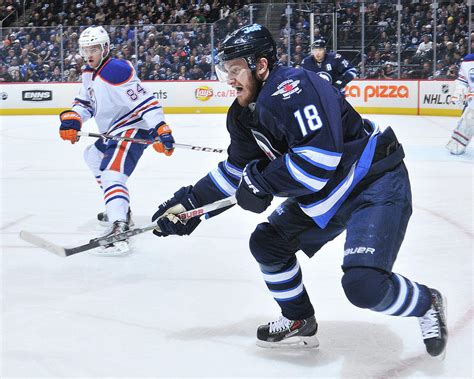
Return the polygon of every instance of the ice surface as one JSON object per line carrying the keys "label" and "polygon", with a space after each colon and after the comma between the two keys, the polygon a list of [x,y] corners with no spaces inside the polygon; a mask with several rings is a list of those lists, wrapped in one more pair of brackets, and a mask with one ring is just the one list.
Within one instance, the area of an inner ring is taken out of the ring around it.
{"label": "ice surface", "polygon": [[[97,212],[102,211],[101,193],[82,159],[82,151],[93,139],[85,138],[73,146],[59,139],[57,116],[9,116],[0,118],[1,174],[1,265],[2,325],[1,377],[311,377],[370,378],[407,377],[472,377],[473,373],[473,151],[472,144],[464,156],[450,156],[445,147],[457,118],[439,117],[374,115],[369,117],[383,126],[392,125],[404,145],[413,189],[414,213],[394,270],[412,279],[440,289],[448,298],[448,320],[450,337],[446,359],[442,362],[425,354],[417,319],[391,317],[354,307],[345,298],[340,283],[344,235],[330,243],[311,260],[299,254],[306,286],[314,304],[319,325],[320,349],[292,352],[262,350],[254,345],[257,325],[278,318],[278,309],[266,289],[259,270],[248,249],[249,234],[269,214],[255,215],[235,207],[220,216],[202,223],[192,236],[159,239],[148,233],[133,238],[134,254],[121,258],[99,257],[85,253],[63,258],[29,245],[18,238],[19,230],[29,230],[57,243],[71,246],[86,242],[103,231],[94,220]],[[158,205],[182,185],[192,184],[216,166],[226,155],[177,149],[170,159],[148,149],[128,183],[136,224],[147,224]],[[167,119],[178,142],[225,148],[228,142],[224,115],[169,115]],[[93,124],[85,127],[95,132]]]}

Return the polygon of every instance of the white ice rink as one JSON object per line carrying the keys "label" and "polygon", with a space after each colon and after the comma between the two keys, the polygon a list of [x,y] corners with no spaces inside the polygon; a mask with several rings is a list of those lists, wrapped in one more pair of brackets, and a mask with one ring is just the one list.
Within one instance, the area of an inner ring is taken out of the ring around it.
{"label": "white ice rink", "polygon": [[[102,210],[101,193],[82,159],[83,149],[95,140],[84,138],[74,146],[59,139],[57,116],[4,117],[0,119],[1,163],[1,290],[2,302],[1,347],[1,377],[112,377],[168,377],[367,378],[414,377],[471,378],[473,374],[473,147],[463,156],[450,156],[444,147],[457,118],[376,115],[368,116],[385,127],[392,124],[405,148],[413,192],[414,212],[394,270],[416,281],[438,288],[447,296],[450,339],[445,361],[434,359],[425,354],[417,319],[391,317],[354,307],[346,299],[340,284],[344,235],[330,243],[311,260],[299,253],[306,286],[314,304],[319,325],[320,348],[312,351],[268,351],[254,346],[257,325],[277,318],[278,308],[269,294],[248,248],[248,239],[255,226],[270,214],[255,215],[235,207],[216,218],[206,221],[189,237],[156,238],[150,232],[133,238],[133,254],[123,258],[99,257],[84,252],[64,259],[34,247],[19,239],[19,230],[28,230],[58,243],[70,246],[87,242],[104,230],[95,223],[96,213]],[[170,159],[148,148],[129,184],[136,224],[146,224],[159,205],[181,186],[194,183],[226,156],[178,149]],[[217,147],[228,147],[224,115],[169,115],[167,119],[178,142]]]}

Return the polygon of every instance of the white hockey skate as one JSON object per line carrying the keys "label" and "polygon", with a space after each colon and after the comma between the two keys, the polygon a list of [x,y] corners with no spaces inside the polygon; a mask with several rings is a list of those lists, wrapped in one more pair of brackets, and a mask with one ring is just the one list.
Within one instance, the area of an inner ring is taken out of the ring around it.
{"label": "white hockey skate", "polygon": [[[90,251],[91,254],[104,257],[117,256],[122,256],[126,255],[130,253],[130,248],[128,239],[127,240],[119,241]],[[108,231],[104,236],[107,236],[122,233],[130,229],[129,224],[125,221],[115,221],[111,227]]]}

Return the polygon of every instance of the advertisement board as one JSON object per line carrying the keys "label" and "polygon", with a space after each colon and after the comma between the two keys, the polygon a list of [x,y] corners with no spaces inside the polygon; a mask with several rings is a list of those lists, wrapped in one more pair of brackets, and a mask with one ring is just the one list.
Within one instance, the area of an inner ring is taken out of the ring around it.
{"label": "advertisement board", "polygon": [[451,97],[454,92],[455,86],[454,81],[424,81],[420,83],[419,98],[420,115],[440,114],[439,112],[445,113],[445,115],[459,115],[460,105],[451,103]]}
{"label": "advertisement board", "polygon": [[[450,99],[454,89],[454,81],[385,81],[379,80],[369,81],[355,80],[346,87],[346,98],[360,113],[371,114],[398,114],[458,116],[462,113],[459,105],[451,104]],[[236,91],[224,83],[213,81],[154,81],[144,83],[148,91],[153,93],[164,107],[167,114],[186,113],[225,113],[235,98]],[[0,87],[0,114],[4,115],[37,114],[57,114],[65,109],[69,109],[80,88],[81,83],[2,83]]]}
{"label": "advertisement board", "polygon": [[346,98],[352,105],[362,113],[377,113],[400,114],[417,114],[417,109],[418,105],[417,100],[418,82],[414,81],[352,81],[346,88]]}

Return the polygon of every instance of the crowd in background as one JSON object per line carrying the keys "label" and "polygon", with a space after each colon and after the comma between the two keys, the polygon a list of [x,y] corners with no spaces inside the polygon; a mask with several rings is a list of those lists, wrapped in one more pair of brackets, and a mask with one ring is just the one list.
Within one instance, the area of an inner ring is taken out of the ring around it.
{"label": "crowd in background", "polygon": [[[177,0],[173,7],[166,1],[156,0],[152,2],[145,1],[127,2],[116,0],[109,0],[65,1],[38,1],[33,4],[29,26],[18,28],[4,38],[0,55],[0,81],[78,81],[84,62],[78,51],[78,41],[80,33],[89,25],[104,25],[110,35],[113,57],[130,60],[137,69],[140,78],[144,80],[190,80],[211,79],[211,68],[213,55],[211,49],[210,24],[246,6],[246,0],[188,2],[184,0]],[[228,32],[250,22],[235,15],[230,17],[215,30],[215,38],[222,40]]]}
{"label": "crowd in background", "polygon": [[[78,39],[82,30],[91,25],[104,25],[110,34],[113,56],[131,61],[137,69],[139,77],[144,80],[200,80],[216,79],[211,68],[219,45],[227,33],[249,23],[249,0],[224,0],[128,1],[116,0],[48,1],[40,0],[31,3],[27,27],[16,28],[3,35],[0,53],[0,81],[14,82],[35,81],[79,81],[84,62],[78,51]],[[432,9],[432,1],[421,0],[417,2],[404,0],[401,15],[401,78],[454,79],[462,57],[468,52],[469,25],[467,0],[438,1],[438,9]],[[393,2],[379,1],[366,4],[365,33],[366,46],[364,67],[360,51],[361,31],[360,4],[339,2],[325,4],[309,3],[304,9],[315,13],[315,38],[322,36],[328,39],[328,47],[332,46],[333,11],[337,16],[337,47],[358,69],[364,78],[387,79],[398,78],[397,37],[397,12]],[[280,63],[298,66],[309,52],[310,28],[308,11],[292,13],[289,29],[284,13],[276,40]],[[6,11],[6,6],[15,6],[16,0],[2,2],[1,12]],[[436,56],[434,55],[433,40],[436,34]],[[211,22],[213,26],[213,47],[211,43]],[[257,10],[253,15],[255,21],[259,15]],[[290,40],[290,55],[288,55],[288,40]]]}
{"label": "crowd in background", "polygon": [[[459,0],[439,1],[437,10],[433,9],[433,0],[403,0],[402,4],[401,19],[401,41],[400,78],[435,79],[455,79],[460,62],[468,52],[469,34],[469,25],[467,0]],[[332,46],[333,26],[332,12],[336,14],[338,27],[337,36],[337,50],[350,59],[357,66],[361,77],[375,79],[398,79],[397,29],[398,15],[394,2],[379,1],[370,3],[366,1],[366,16],[364,28],[365,36],[365,63],[362,67],[361,46],[361,21],[360,4],[354,3],[312,4],[311,9],[315,15],[314,39],[322,37],[328,40],[328,46]],[[290,29],[288,29],[286,16],[282,14],[278,48],[281,56],[281,63],[286,64],[288,60],[288,36],[290,36],[291,64],[295,66],[300,65],[309,48],[309,20],[304,15],[296,13],[290,20]],[[436,57],[433,44],[436,35]],[[474,32],[471,39],[474,43]],[[470,47],[474,51],[474,44]],[[434,61],[437,67],[433,68]]]}
{"label": "crowd in background", "polygon": [[17,18],[22,15],[24,8],[32,1],[20,0],[2,0],[0,3],[0,22],[1,22],[0,26],[6,27],[12,24],[19,19]]}

